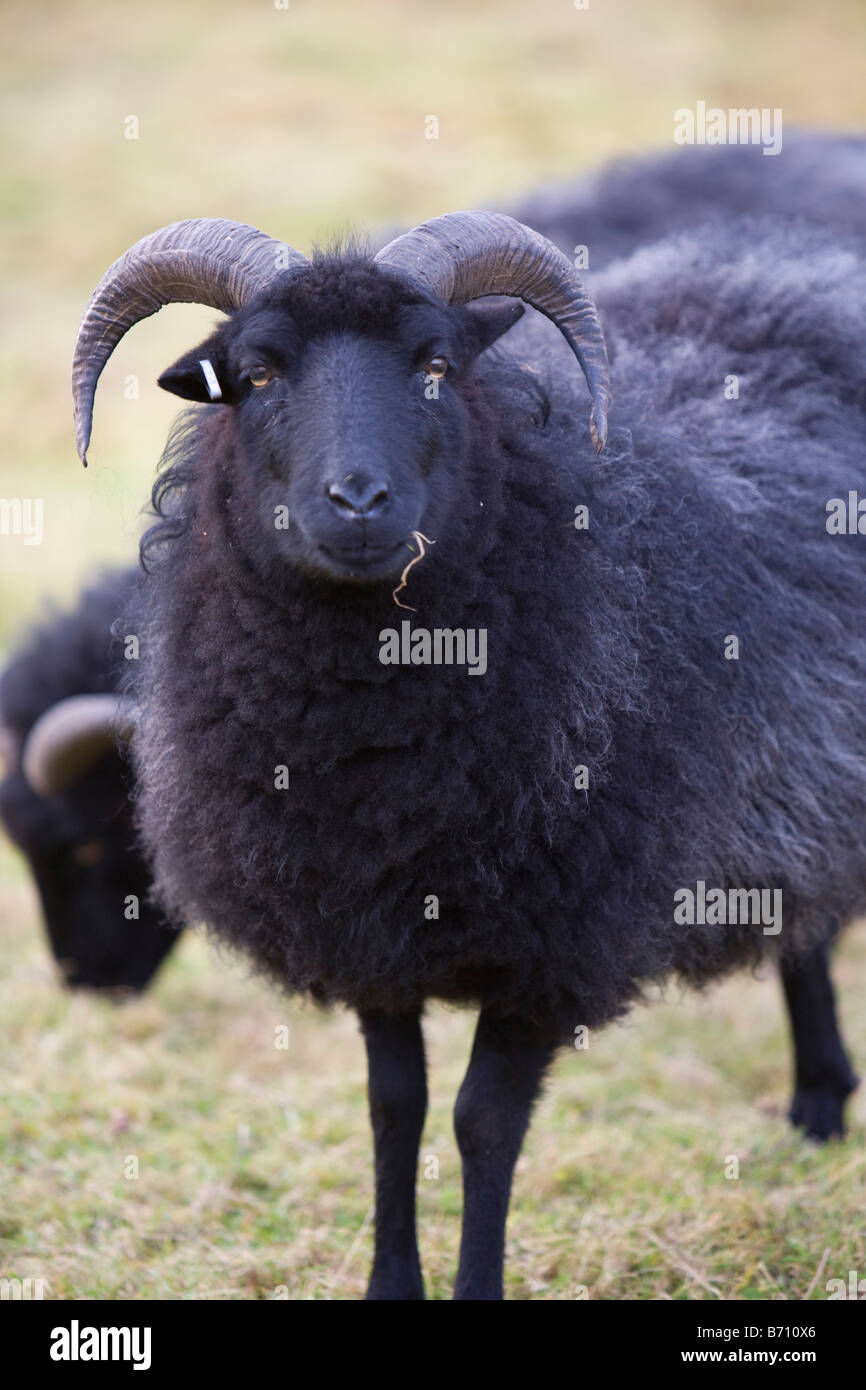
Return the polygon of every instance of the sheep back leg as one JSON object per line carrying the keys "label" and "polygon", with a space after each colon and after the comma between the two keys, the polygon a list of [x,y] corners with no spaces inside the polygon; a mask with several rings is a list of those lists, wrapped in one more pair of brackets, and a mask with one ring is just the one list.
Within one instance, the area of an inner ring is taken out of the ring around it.
{"label": "sheep back leg", "polygon": [[417,1243],[415,1194],[418,1152],[427,1106],[426,1070],[420,1012],[391,1016],[378,1012],[362,1012],[360,1018],[368,1055],[368,1094],[375,1153],[375,1255],[366,1298],[373,1300],[419,1300],[425,1297]]}
{"label": "sheep back leg", "polygon": [[844,1134],[844,1103],[858,1083],[842,1042],[837,1019],[834,992],[829,970],[829,944],[829,940],[817,946],[801,959],[781,961],[781,976],[795,1052],[795,1090],[789,1113],[790,1122],[804,1130],[809,1137],[822,1141]]}
{"label": "sheep back leg", "polygon": [[454,1115],[455,1131],[463,1165],[463,1219],[459,1266],[453,1298],[464,1300],[498,1300],[502,1298],[505,1231],[513,1172],[521,1149],[533,1105],[556,1047],[555,1039],[521,1019],[493,1019],[483,1010],[479,1019],[469,1066],[457,1098]]}

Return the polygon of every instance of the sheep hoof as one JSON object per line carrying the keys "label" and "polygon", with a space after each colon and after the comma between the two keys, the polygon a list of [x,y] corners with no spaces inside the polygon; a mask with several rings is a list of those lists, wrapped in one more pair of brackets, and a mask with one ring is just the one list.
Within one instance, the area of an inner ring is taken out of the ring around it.
{"label": "sheep hoof", "polygon": [[856,1087],[856,1079],[838,1086],[799,1087],[795,1092],[789,1112],[789,1119],[794,1126],[803,1129],[807,1137],[818,1142],[825,1142],[832,1138],[844,1138],[846,1131],[844,1115],[845,1102],[848,1096]]}
{"label": "sheep hoof", "polygon": [[425,1297],[423,1281],[419,1268],[394,1267],[382,1272],[373,1269],[364,1301],[422,1301]]}

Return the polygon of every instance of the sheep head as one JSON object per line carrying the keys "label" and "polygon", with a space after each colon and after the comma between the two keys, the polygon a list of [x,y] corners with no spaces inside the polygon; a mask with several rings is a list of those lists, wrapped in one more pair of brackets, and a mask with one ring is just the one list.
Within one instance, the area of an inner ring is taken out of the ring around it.
{"label": "sheep head", "polygon": [[[129,798],[129,776],[121,760],[118,745],[130,735],[133,719],[128,703],[111,693],[71,696],[47,708],[24,737],[10,733],[13,757],[0,785],[0,824],[27,858],[37,886],[53,953],[67,985],[127,993],[144,988],[177,939],[177,933],[162,925],[159,912],[149,901],[151,873],[136,840]],[[137,902],[136,915],[128,921],[125,912],[132,900]]]}
{"label": "sheep head", "polygon": [[[465,307],[433,301],[368,261],[325,257],[248,305],[160,377],[161,386],[189,400],[208,400],[207,374],[217,381],[221,400],[233,408],[241,465],[231,487],[243,504],[235,509],[235,524],[249,553],[286,561],[307,572],[350,581],[374,581],[400,571],[409,559],[412,533],[439,535],[457,495],[471,429],[465,386],[473,360],[518,319],[522,306],[502,299]],[[292,520],[289,526],[274,525],[284,513]]]}
{"label": "sheep head", "polygon": [[[161,375],[160,385],[184,398],[232,407],[244,464],[243,486],[253,492],[253,512],[272,536],[272,550],[308,571],[339,579],[376,580],[403,569],[413,532],[435,536],[453,502],[470,432],[470,403],[464,390],[473,360],[519,319],[523,300],[550,316],[570,345],[586,376],[593,402],[591,433],[597,450],[604,446],[608,400],[608,371],[603,336],[593,305],[569,262],[545,239],[501,214],[459,213],[437,219],[394,240],[372,260],[356,255],[306,258],[249,227],[213,221],[174,224],[137,244],[114,265],[97,288],[81,325],[73,372],[79,452],[85,460],[96,381],[113,348],[132,323],[174,300],[197,300],[232,313],[212,336]],[[274,527],[281,507],[293,518],[291,528]]]}

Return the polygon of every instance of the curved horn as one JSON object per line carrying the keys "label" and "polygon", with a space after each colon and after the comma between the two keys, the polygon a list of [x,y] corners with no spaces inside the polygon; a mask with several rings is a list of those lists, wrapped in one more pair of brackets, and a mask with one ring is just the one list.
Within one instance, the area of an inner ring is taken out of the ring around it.
{"label": "curved horn", "polygon": [[17,766],[18,756],[18,743],[13,733],[7,726],[0,722],[0,777],[5,777],[11,774]]}
{"label": "curved horn", "polygon": [[61,793],[83,776],[95,762],[133,734],[135,722],[132,702],[114,695],[93,694],[69,697],[49,708],[34,724],[26,740],[22,753],[22,770],[29,784],[38,795],[46,798]]}
{"label": "curved horn", "polygon": [[72,372],[76,440],[79,456],[85,465],[92,427],[93,402],[98,378],[115,347],[130,327],[172,302],[195,302],[229,313],[243,306],[279,273],[307,264],[305,256],[245,224],[221,219],[192,219],[171,224],[141,239],[114,262],[95,289],[79,327]]}
{"label": "curved horn", "polygon": [[484,212],[460,212],[438,217],[393,240],[376,255],[376,261],[398,270],[411,280],[450,303],[465,303],[484,295],[506,295],[518,297],[547,316],[560,330],[580,363],[592,397],[591,434],[596,451],[603,449],[606,438],[609,400],[609,367],[602,328],[594,306],[573,266],[555,246],[530,228],[503,214]]}

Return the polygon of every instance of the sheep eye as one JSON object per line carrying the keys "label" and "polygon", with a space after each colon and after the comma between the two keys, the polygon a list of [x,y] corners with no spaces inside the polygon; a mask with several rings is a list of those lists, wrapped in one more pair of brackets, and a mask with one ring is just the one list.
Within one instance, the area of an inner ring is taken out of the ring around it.
{"label": "sheep eye", "polygon": [[443,355],[436,355],[429,360],[425,366],[424,370],[426,375],[439,380],[445,376],[449,366],[448,360]]}
{"label": "sheep eye", "polygon": [[95,839],[80,845],[73,849],[72,857],[77,864],[86,867],[90,867],[96,864],[103,858],[105,851],[105,842]]}
{"label": "sheep eye", "polygon": [[248,377],[252,385],[257,388],[262,388],[269,384],[272,379],[272,373],[268,367],[258,365],[251,368],[248,373]]}

